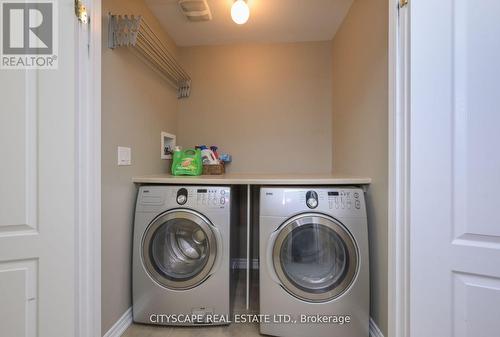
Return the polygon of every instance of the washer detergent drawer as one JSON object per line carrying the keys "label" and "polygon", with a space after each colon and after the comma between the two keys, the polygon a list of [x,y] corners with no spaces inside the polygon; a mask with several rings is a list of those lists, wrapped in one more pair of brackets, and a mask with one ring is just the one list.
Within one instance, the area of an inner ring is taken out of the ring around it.
{"label": "washer detergent drawer", "polygon": [[165,196],[164,191],[153,189],[146,187],[141,187],[139,192],[138,199],[138,204],[148,206],[156,206],[163,205],[165,201]]}

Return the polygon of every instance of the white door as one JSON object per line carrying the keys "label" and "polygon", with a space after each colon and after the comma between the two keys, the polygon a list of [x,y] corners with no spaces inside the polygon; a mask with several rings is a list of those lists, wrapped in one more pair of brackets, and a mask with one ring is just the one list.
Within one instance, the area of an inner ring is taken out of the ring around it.
{"label": "white door", "polygon": [[411,176],[411,204],[410,325],[411,337],[489,337],[500,336],[500,0],[415,0],[411,2],[411,142],[410,148]]}
{"label": "white door", "polygon": [[[0,336],[11,337],[75,337],[75,216],[75,186],[76,182],[75,135],[75,33],[76,23],[72,0],[58,0],[56,14],[58,21],[58,70],[0,70]],[[40,17],[35,15],[29,22],[36,25]],[[18,27],[14,21],[9,27]]]}

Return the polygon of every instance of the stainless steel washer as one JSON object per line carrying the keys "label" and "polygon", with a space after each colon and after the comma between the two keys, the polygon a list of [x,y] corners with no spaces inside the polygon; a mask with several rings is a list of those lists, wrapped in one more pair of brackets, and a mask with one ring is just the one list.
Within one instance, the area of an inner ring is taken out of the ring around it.
{"label": "stainless steel washer", "polygon": [[134,228],[133,261],[133,317],[135,322],[151,324],[172,325],[226,324],[230,317],[230,221],[231,191],[229,187],[188,186],[142,186],[138,193]]}

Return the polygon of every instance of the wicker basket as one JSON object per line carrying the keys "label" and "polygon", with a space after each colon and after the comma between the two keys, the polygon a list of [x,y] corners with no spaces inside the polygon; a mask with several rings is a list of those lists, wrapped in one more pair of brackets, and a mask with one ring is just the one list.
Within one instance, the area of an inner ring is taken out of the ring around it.
{"label": "wicker basket", "polygon": [[215,164],[213,165],[203,165],[203,175],[221,175],[225,173],[225,169],[224,164]]}

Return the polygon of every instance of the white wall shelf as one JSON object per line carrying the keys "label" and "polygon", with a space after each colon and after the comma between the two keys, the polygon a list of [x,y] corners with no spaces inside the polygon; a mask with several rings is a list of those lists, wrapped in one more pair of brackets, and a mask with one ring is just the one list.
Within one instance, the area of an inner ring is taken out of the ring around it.
{"label": "white wall shelf", "polygon": [[222,185],[319,185],[370,185],[371,179],[367,177],[360,177],[349,175],[333,174],[259,174],[227,173],[222,175],[188,176],[174,176],[167,174],[143,176],[133,177],[132,182],[142,184],[185,184]]}

